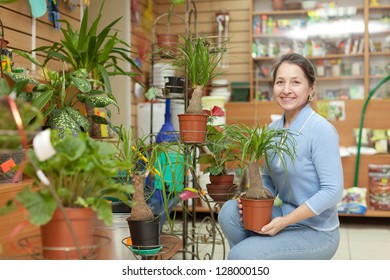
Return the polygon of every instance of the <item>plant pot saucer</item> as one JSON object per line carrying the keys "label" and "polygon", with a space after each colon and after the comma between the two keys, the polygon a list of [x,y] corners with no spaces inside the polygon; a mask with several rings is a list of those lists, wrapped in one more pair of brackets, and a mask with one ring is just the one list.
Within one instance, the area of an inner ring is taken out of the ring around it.
{"label": "plant pot saucer", "polygon": [[129,249],[136,254],[141,255],[151,255],[156,254],[161,250],[163,246],[155,247],[157,248],[145,249],[138,249],[137,246],[135,246],[131,245],[130,247],[129,245]]}

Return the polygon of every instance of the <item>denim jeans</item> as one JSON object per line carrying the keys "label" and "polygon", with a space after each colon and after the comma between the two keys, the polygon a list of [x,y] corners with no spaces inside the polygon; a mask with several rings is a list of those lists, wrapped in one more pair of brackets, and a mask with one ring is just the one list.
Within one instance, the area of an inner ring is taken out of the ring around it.
{"label": "denim jeans", "polygon": [[[274,236],[262,235],[244,229],[241,220],[236,200],[230,200],[225,203],[218,215],[218,221],[228,241],[230,248],[228,259],[233,260],[255,260],[259,259],[278,260],[307,260],[311,259],[322,260],[331,259],[337,250],[339,243],[339,229],[331,231],[318,231],[303,225],[295,224],[287,227]],[[274,206],[273,213],[273,218],[282,215],[280,208]]]}

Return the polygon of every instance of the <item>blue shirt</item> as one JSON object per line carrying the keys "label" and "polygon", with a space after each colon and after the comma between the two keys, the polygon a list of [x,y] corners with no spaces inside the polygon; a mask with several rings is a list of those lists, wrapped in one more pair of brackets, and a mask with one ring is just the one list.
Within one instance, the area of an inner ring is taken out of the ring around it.
{"label": "blue shirt", "polygon": [[[283,203],[281,207],[283,215],[287,215],[299,206],[304,203],[317,215],[299,222],[299,223],[320,231],[331,231],[337,228],[339,224],[337,205],[342,200],[343,190],[343,173],[340,153],[339,150],[339,137],[335,127],[323,117],[318,114],[307,104],[293,121],[288,129],[292,133],[296,143],[296,156],[293,162],[286,156],[287,170],[285,172],[278,158],[276,157],[270,161],[269,169],[265,166],[263,173],[263,185],[275,195],[279,196]],[[283,126],[285,118],[284,113],[281,120],[270,123],[270,128],[284,129]]]}

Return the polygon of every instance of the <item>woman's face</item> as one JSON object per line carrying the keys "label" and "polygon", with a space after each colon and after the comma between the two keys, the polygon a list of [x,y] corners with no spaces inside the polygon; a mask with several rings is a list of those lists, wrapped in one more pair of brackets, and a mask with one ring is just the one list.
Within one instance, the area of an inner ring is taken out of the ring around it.
{"label": "woman's face", "polygon": [[287,62],[283,62],[279,67],[276,74],[276,77],[273,89],[274,98],[286,113],[291,116],[294,116],[307,104],[309,95],[313,92],[314,88],[310,86],[308,80],[300,67],[296,65]]}

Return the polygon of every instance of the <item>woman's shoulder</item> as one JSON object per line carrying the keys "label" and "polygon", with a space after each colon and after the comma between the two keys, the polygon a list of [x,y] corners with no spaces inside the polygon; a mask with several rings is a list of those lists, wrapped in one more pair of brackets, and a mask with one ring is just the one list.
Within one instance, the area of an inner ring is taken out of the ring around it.
{"label": "woman's shoulder", "polygon": [[[335,133],[338,137],[338,133],[336,129],[333,125],[333,124],[329,122],[326,118],[321,115],[317,113],[314,113],[312,120],[309,125],[308,128],[313,129],[313,131]],[[320,135],[322,133],[315,133],[316,135]]]}

